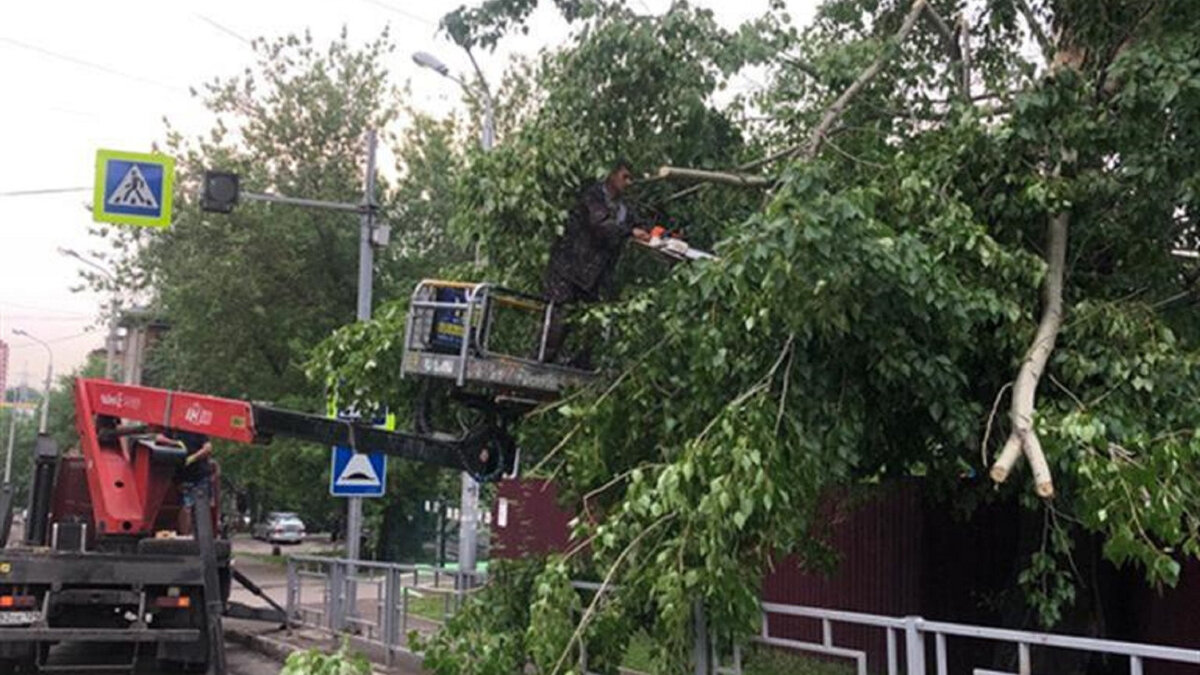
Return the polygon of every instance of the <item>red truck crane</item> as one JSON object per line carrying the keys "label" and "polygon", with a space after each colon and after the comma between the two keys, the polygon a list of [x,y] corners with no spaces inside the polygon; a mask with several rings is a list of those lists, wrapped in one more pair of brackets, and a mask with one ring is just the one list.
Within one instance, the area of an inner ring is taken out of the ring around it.
{"label": "red truck crane", "polygon": [[[552,306],[540,299],[485,283],[425,280],[414,291],[405,335],[402,373],[425,379],[429,393],[450,390],[451,402],[475,409],[473,426],[453,435],[433,431],[443,419],[428,400],[417,400],[416,433],[383,430],[369,424],[292,411],[245,401],[90,379],[75,382],[76,423],[81,452],[61,455],[48,435],[37,439],[24,541],[0,550],[0,672],[75,672],[105,669],[133,671],[152,648],[157,661],[225,674],[221,621],[222,614],[286,622],[284,611],[259,592],[275,609],[258,610],[228,602],[231,583],[236,580],[255,593],[257,587],[231,566],[229,541],[214,538],[218,500],[194,492],[194,538],[158,537],[158,533],[174,531],[183,502],[177,472],[187,459],[186,449],[157,442],[162,432],[183,431],[250,444],[264,444],[275,435],[375,452],[473,474],[480,481],[515,473],[518,452],[506,428],[522,413],[592,379],[596,374],[546,362],[543,357]],[[123,648],[130,658],[119,666],[55,666],[48,654],[58,643],[106,643],[105,652]],[[11,490],[0,494],[0,536],[6,542],[11,514]],[[504,353],[501,341],[514,334],[523,357]],[[492,326],[498,319],[510,328],[492,340]]]}
{"label": "red truck crane", "polygon": [[[0,672],[47,672],[55,669],[48,659],[49,648],[59,643],[123,643],[130,659],[120,667],[132,671],[146,651],[137,645],[154,642],[158,661],[224,672],[219,616],[230,611],[254,614],[247,608],[226,604],[232,579],[254,586],[230,567],[229,541],[214,539],[218,499],[207,500],[195,511],[195,538],[156,538],[156,533],[175,530],[181,502],[176,472],[186,459],[186,449],[157,442],[159,432],[187,431],[243,443],[264,444],[277,435],[371,451],[488,477],[514,471],[515,447],[498,420],[484,424],[456,438],[440,434],[425,435],[379,429],[369,425],[224,398],[81,378],[75,382],[76,423],[82,453],[62,457],[48,436],[38,439],[24,542],[0,551]],[[278,607],[258,618],[286,620]]]}

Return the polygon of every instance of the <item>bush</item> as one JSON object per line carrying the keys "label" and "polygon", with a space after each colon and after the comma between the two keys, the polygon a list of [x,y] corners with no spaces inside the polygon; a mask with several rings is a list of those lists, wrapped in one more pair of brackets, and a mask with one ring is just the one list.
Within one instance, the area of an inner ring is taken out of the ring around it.
{"label": "bush", "polygon": [[348,638],[336,652],[328,654],[316,648],[301,652],[294,652],[287,659],[279,675],[371,675],[371,665],[364,655],[350,650]]}

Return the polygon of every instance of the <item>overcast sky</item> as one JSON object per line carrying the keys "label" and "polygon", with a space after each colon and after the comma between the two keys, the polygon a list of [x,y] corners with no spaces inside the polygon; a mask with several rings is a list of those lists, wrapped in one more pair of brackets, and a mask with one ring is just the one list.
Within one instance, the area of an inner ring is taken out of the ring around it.
{"label": "overcast sky", "polygon": [[[319,43],[329,42],[345,25],[354,43],[368,41],[389,24],[398,49],[390,66],[395,84],[411,81],[417,107],[442,114],[461,105],[457,85],[413,64],[409,54],[418,50],[433,52],[460,74],[471,67],[465,56],[435,31],[439,16],[462,3],[458,1],[364,0],[128,0],[118,3],[81,0],[0,3],[0,90],[4,93],[0,119],[0,337],[12,346],[9,383],[19,383],[25,371],[34,387],[40,384],[46,364],[45,349],[11,331],[18,327],[52,343],[56,373],[79,367],[90,350],[103,347],[103,332],[95,324],[102,298],[88,291],[73,293],[81,263],[56,253],[59,247],[93,251],[100,243],[87,235],[95,151],[99,148],[144,152],[163,137],[163,116],[189,135],[205,132],[213,121],[187,89],[216,76],[236,74],[254,61],[248,39],[310,30]],[[512,53],[531,53],[562,41],[569,30],[548,6],[536,13],[529,36],[505,41],[496,53],[479,55],[487,76],[495,83]],[[722,23],[732,26],[766,10],[768,0],[700,0],[697,4],[712,8]],[[662,12],[671,0],[631,0],[636,11]],[[792,17],[804,21],[810,16],[813,0],[792,0]],[[83,191],[16,196],[7,193],[85,187]]]}

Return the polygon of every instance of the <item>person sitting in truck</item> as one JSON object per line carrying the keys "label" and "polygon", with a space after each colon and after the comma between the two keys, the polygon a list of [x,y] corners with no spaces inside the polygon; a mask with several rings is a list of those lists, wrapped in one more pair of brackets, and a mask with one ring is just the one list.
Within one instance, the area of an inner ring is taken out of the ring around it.
{"label": "person sitting in truck", "polygon": [[[544,362],[555,362],[569,331],[564,309],[560,306],[583,302],[597,302],[609,293],[612,275],[625,242],[631,236],[644,241],[649,240],[649,233],[638,225],[635,215],[621,198],[632,182],[632,165],[623,158],[613,163],[607,176],[582,190],[571,213],[564,232],[553,245],[544,279],[544,299],[557,305],[549,321],[543,358]],[[588,360],[586,352],[578,356],[574,365],[580,365]]]}
{"label": "person sitting in truck", "polygon": [[189,536],[193,534],[192,508],[195,504],[196,489],[202,487],[210,503],[212,499],[211,479],[212,471],[209,459],[212,453],[212,445],[210,439],[203,434],[177,430],[172,430],[160,436],[158,442],[180,444],[188,451],[185,462],[177,471],[175,477],[181,494],[183,507],[180,511],[178,525],[178,533],[183,536]]}

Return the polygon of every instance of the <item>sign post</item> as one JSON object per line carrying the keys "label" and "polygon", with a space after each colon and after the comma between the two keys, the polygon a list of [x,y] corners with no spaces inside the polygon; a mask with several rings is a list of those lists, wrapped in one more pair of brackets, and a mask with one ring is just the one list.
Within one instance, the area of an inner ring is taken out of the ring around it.
{"label": "sign post", "polygon": [[97,151],[93,203],[93,219],[97,222],[166,228],[170,226],[173,200],[174,158],[159,154],[135,153],[101,149]]}

